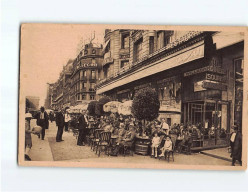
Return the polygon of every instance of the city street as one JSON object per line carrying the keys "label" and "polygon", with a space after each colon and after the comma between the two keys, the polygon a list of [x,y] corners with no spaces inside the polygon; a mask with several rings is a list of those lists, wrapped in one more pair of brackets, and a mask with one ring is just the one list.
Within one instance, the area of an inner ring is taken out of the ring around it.
{"label": "city street", "polygon": [[[56,142],[55,140],[57,129],[55,122],[51,123],[50,121],[49,128],[46,132],[45,140],[40,140],[36,135],[32,135],[32,140],[33,146],[30,152],[30,156],[33,161],[65,161],[84,162],[88,162],[92,161],[96,162],[127,163],[137,163],[137,162],[157,164],[168,163],[167,161],[150,158],[150,156],[144,156],[135,154],[132,156],[121,156],[116,157],[108,156],[103,153],[99,157],[91,150],[89,146],[76,146],[76,137],[74,137],[72,132],[63,132],[63,142]],[[175,153],[174,157],[176,161],[170,161],[169,163],[189,165],[217,165],[230,166],[232,162],[225,160],[221,159],[199,153],[193,153],[189,155]],[[217,149],[210,151],[204,151],[214,154],[214,153],[220,156],[228,156],[226,147],[221,149]],[[31,127],[34,126],[36,121],[33,119],[31,122]]]}

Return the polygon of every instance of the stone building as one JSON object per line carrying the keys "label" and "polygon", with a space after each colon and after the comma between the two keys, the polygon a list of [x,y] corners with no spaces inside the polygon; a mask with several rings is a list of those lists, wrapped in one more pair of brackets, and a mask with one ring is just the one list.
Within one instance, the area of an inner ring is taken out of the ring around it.
{"label": "stone building", "polygon": [[[211,147],[222,146],[228,144],[228,135],[233,124],[237,124],[241,128],[242,99],[244,43],[244,35],[240,33],[209,32],[189,31],[175,31],[125,30],[106,30],[105,39],[103,71],[103,78],[97,86],[96,94],[109,96],[113,100],[124,101],[132,99],[138,90],[148,86],[155,89],[158,94],[160,102],[159,118],[164,117],[170,125],[183,123],[195,125],[204,130],[209,130],[212,126],[219,130],[225,131],[225,137],[220,138],[217,132],[212,137],[206,134],[205,138],[194,144],[195,147]],[[126,63],[122,62],[121,53],[125,43],[130,46],[125,51],[126,59]]]}

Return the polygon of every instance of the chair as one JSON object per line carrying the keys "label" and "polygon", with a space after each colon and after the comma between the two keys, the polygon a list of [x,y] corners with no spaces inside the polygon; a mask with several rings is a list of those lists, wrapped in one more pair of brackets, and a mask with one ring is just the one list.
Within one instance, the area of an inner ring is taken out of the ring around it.
{"label": "chair", "polygon": [[[167,151],[167,155],[164,155],[166,161],[166,156],[169,163],[170,159],[170,156],[172,156],[173,163],[174,161],[174,152],[176,141],[173,140],[172,143],[172,150],[168,152]],[[159,160],[163,158],[161,157],[159,157]]]}
{"label": "chair", "polygon": [[108,152],[108,148],[110,144],[111,134],[111,132],[101,132],[100,135],[99,141],[97,145],[96,151],[96,155],[98,151],[98,157],[100,157],[100,154],[102,150],[103,147],[105,151],[105,153]]}
{"label": "chair", "polygon": [[91,149],[93,149],[93,152],[97,146],[100,139],[100,133],[104,131],[101,129],[95,129],[94,132],[93,136],[94,134],[94,138],[92,138],[92,144]]}
{"label": "chair", "polygon": [[86,135],[87,144],[90,146],[91,146],[94,136],[94,131],[95,129],[94,128],[90,128],[89,133],[90,134]]}

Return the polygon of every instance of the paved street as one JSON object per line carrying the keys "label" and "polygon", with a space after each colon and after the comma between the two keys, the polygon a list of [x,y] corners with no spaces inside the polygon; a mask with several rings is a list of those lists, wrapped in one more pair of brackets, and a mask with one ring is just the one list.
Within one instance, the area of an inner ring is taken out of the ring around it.
{"label": "paved street", "polygon": [[[153,163],[154,165],[162,163],[168,163],[167,161],[150,158],[149,156],[136,155],[132,156],[119,156],[117,157],[107,156],[103,154],[99,157],[91,150],[89,146],[76,146],[76,138],[74,137],[72,132],[63,132],[63,138],[64,142],[56,142],[55,139],[57,130],[55,122],[49,124],[49,128],[46,132],[45,140],[40,140],[36,135],[32,135],[33,146],[30,152],[30,156],[33,161],[63,161],[86,162],[92,161],[96,162],[135,163],[139,162],[146,163]],[[179,154],[175,153],[175,162],[170,161],[169,163],[191,165],[219,165],[230,166],[230,162],[226,160],[216,158],[206,155],[198,153],[190,154],[192,155]],[[217,153],[222,153],[222,155],[226,156],[227,150],[222,148],[221,150],[217,150]],[[35,120],[31,120],[31,127],[35,124]]]}

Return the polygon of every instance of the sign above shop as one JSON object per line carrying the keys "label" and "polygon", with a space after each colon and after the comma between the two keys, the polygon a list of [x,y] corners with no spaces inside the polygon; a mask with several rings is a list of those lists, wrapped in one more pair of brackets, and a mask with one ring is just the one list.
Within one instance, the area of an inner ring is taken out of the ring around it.
{"label": "sign above shop", "polygon": [[204,81],[199,81],[194,83],[194,92],[203,91],[207,90],[208,89],[213,89],[217,90],[226,91],[227,89],[227,85],[224,84],[219,82],[207,80],[202,80]]}
{"label": "sign above shop", "polygon": [[222,75],[226,74],[226,71],[220,67],[219,66],[215,66],[209,65],[211,66],[207,66],[194,70],[184,73],[184,77],[190,76],[201,73],[208,72],[222,74]]}
{"label": "sign above shop", "polygon": [[126,55],[120,55],[120,59],[126,59],[130,58],[130,55],[128,54],[124,54]]}
{"label": "sign above shop", "polygon": [[144,84],[134,87],[134,90],[137,90],[142,89],[148,87],[152,86],[151,85],[151,83],[148,83]]}
{"label": "sign above shop", "polygon": [[209,80],[220,82],[226,83],[225,82],[227,81],[227,77],[225,76],[218,75],[209,73],[206,73],[206,79]]}

